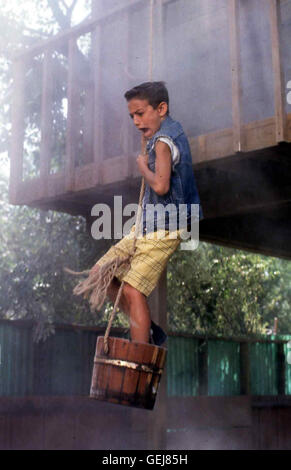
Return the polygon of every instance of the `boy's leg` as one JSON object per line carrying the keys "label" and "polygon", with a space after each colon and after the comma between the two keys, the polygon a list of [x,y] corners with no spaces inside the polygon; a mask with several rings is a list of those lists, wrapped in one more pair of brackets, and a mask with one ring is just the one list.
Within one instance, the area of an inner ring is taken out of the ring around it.
{"label": "boy's leg", "polygon": [[[151,323],[150,312],[146,297],[146,296],[129,284],[125,282],[120,300],[120,306],[124,313],[128,315],[130,319],[130,325],[131,339],[134,341],[145,342],[149,342],[150,327]],[[115,301],[119,288],[120,284],[117,279],[113,279],[108,290],[108,294],[112,302],[116,302]]]}
{"label": "boy's leg", "polygon": [[[130,319],[130,326],[131,338],[133,341],[144,342],[149,342],[150,328],[151,323],[150,312],[147,301],[146,296],[129,284],[125,282],[119,304],[122,310]],[[108,288],[108,295],[111,301],[114,303],[121,283],[114,277]],[[99,269],[99,265],[95,265],[93,269],[95,271]]]}

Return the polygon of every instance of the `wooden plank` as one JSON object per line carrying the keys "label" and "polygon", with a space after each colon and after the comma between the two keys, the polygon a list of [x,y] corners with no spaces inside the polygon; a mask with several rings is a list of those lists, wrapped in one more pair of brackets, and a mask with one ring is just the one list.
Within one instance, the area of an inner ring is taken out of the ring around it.
{"label": "wooden plank", "polygon": [[94,78],[91,74],[93,74],[93,70],[90,70],[90,76],[89,75],[88,80],[85,86],[84,107],[83,136],[83,163],[86,164],[93,162],[94,157],[93,151],[94,143],[94,99],[91,97],[94,96]]}
{"label": "wooden plank", "polygon": [[102,183],[104,184],[116,183],[125,179],[128,177],[127,157],[125,156],[121,156],[117,157],[109,158],[102,162],[100,170],[101,172]]}
{"label": "wooden plank", "polygon": [[50,170],[50,145],[52,130],[52,101],[53,85],[52,62],[51,50],[47,49],[44,54],[43,69],[42,94],[41,113],[41,136],[40,159],[40,177],[42,181],[43,197],[46,197],[48,192],[48,178]]}
{"label": "wooden plank", "polygon": [[263,120],[249,123],[244,126],[245,130],[245,151],[247,152],[277,145],[276,134],[276,127],[274,118],[270,118]]}
{"label": "wooden plank", "polygon": [[[217,160],[234,154],[233,147],[233,133],[232,129],[225,129],[196,137],[189,137],[189,141],[192,155],[192,161],[194,165],[205,163],[213,160]],[[274,117],[252,122],[243,125],[244,143],[244,152],[248,152],[275,146],[277,144],[275,130],[275,118]],[[288,122],[290,122],[290,137],[291,135],[291,114],[288,114]]]}
{"label": "wooden plank", "polygon": [[243,137],[241,111],[241,92],[242,94],[241,82],[240,47],[239,28],[239,4],[238,0],[228,0],[229,10],[230,40],[231,73],[232,87],[232,105],[233,127],[233,149],[235,153],[243,150]]}
{"label": "wooden plank", "polygon": [[10,158],[10,174],[9,197],[10,203],[15,204],[18,202],[17,194],[18,188],[21,183],[23,174],[23,153],[24,131],[24,107],[25,85],[25,60],[19,60],[13,63],[13,82],[14,80],[13,89],[14,88],[12,106],[12,133],[11,146],[9,150]]}
{"label": "wooden plank", "polygon": [[74,190],[75,155],[78,129],[77,130],[79,108],[78,103],[79,102],[76,72],[76,61],[77,47],[75,39],[71,39],[69,43],[68,75],[68,111],[67,126],[66,147],[65,170],[66,181],[65,186],[65,192],[75,191]]}
{"label": "wooden plank", "polygon": [[[94,107],[93,128],[94,142],[93,140],[94,170],[94,179],[96,184],[102,184],[101,161],[104,154],[103,143],[103,131],[104,133],[103,124],[104,116],[103,107],[104,105],[102,92],[101,71],[101,52],[102,30],[101,26],[99,23],[92,34],[93,62],[94,84]],[[98,15],[98,10],[95,11],[94,15]]]}
{"label": "wooden plank", "polygon": [[94,162],[76,168],[74,174],[74,191],[79,192],[77,191],[82,191],[94,187],[96,183],[95,176],[95,171],[96,165]]}
{"label": "wooden plank", "polygon": [[274,90],[275,111],[276,133],[276,142],[287,141],[286,122],[285,97],[285,89],[283,75],[282,60],[281,55],[280,32],[281,21],[280,14],[280,4],[279,0],[269,0],[270,10],[271,43],[272,45],[272,62],[273,68]]}

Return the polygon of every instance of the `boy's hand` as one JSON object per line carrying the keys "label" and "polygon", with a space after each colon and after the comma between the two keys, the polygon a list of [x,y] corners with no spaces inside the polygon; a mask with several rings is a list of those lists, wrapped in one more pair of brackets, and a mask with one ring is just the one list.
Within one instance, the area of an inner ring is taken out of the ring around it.
{"label": "boy's hand", "polygon": [[147,170],[148,166],[148,154],[144,155],[140,154],[137,158],[137,162],[140,173],[143,174],[145,167]]}

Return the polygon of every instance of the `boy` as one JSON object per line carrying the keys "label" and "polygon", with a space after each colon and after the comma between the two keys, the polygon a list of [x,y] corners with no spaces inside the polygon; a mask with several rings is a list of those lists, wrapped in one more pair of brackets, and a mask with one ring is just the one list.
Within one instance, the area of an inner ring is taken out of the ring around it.
{"label": "boy", "polygon": [[[168,92],[163,82],[146,82],[129,90],[124,95],[127,101],[129,113],[137,129],[141,131],[147,142],[148,155],[139,155],[137,159],[138,168],[145,181],[145,191],[143,202],[142,237],[137,239],[135,253],[132,259],[130,268],[127,272],[120,267],[109,287],[107,292],[112,301],[115,300],[121,281],[125,281],[124,286],[119,304],[121,308],[130,318],[131,339],[140,342],[148,342],[152,340],[155,344],[160,345],[165,341],[166,335],[161,328],[152,322],[147,301],[147,297],[155,287],[170,257],[180,244],[180,230],[187,227],[179,225],[176,238],[170,238],[169,223],[169,218],[165,218],[165,231],[161,239],[158,235],[158,217],[147,209],[147,204],[160,204],[164,207],[172,203],[179,211],[179,204],[186,204],[187,210],[187,225],[191,224],[191,204],[200,204],[199,197],[192,168],[192,161],[189,144],[180,124],[172,119],[169,114],[169,101]],[[96,263],[91,272],[97,271],[101,265],[116,256],[127,256],[133,244],[133,231],[113,247]],[[202,211],[200,206],[199,217],[202,218]],[[149,336],[152,328],[152,337]]]}

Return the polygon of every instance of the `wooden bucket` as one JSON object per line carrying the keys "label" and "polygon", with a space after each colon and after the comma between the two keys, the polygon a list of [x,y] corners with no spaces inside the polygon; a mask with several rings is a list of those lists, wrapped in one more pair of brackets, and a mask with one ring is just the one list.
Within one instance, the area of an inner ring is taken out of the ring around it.
{"label": "wooden bucket", "polygon": [[158,346],[112,337],[108,338],[109,351],[107,355],[104,352],[104,337],[99,336],[97,339],[90,393],[90,397],[99,400],[130,406],[149,409],[153,409],[161,376],[165,362],[167,350]]}

